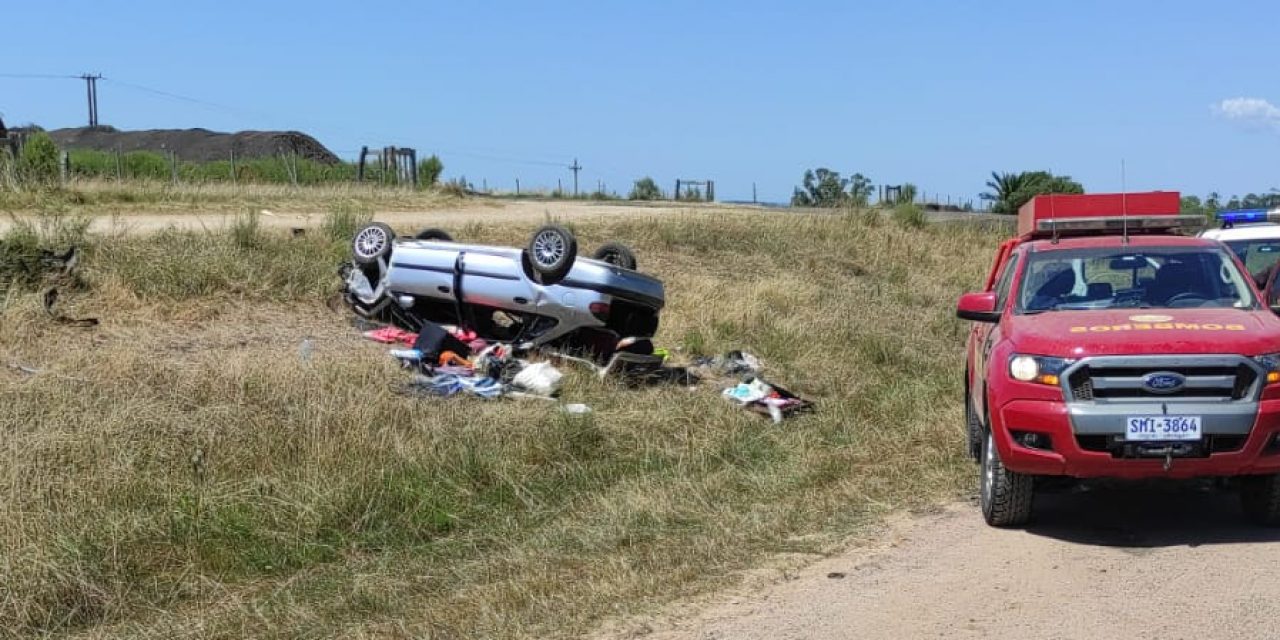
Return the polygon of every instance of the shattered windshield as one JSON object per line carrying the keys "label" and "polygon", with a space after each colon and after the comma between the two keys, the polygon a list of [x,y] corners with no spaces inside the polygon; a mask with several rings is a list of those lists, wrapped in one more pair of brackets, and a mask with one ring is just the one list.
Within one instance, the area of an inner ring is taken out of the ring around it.
{"label": "shattered windshield", "polygon": [[1250,289],[1231,258],[1222,249],[1203,247],[1105,248],[1060,249],[1031,253],[1020,282],[1018,311],[1028,313],[1056,310],[1084,310],[1118,308],[1204,308],[1217,307],[1252,308],[1254,304]]}

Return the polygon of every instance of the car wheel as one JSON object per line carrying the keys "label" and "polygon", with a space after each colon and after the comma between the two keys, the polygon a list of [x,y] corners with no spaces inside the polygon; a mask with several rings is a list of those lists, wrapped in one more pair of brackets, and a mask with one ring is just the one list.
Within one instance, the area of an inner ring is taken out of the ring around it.
{"label": "car wheel", "polygon": [[995,445],[993,433],[988,428],[982,448],[980,487],[980,505],[984,518],[989,525],[1000,527],[1010,527],[1024,525],[1030,518],[1034,493],[1033,476],[1009,471],[1002,463]]}
{"label": "car wheel", "polygon": [[529,258],[531,267],[542,284],[553,284],[564,278],[571,269],[577,253],[577,240],[570,231],[558,225],[547,225],[536,230],[530,240],[526,253]]}
{"label": "car wheel", "polygon": [[453,242],[452,236],[447,232],[438,228],[427,228],[415,235],[415,239],[420,240],[435,240],[447,242]]}
{"label": "car wheel", "polygon": [[606,243],[597,250],[593,256],[594,259],[600,260],[628,270],[635,270],[637,267],[637,260],[633,251],[625,245],[618,243]]}
{"label": "car wheel", "polygon": [[965,393],[966,444],[967,453],[976,461],[981,461],[983,424],[977,412],[973,406],[966,378]]}
{"label": "car wheel", "polygon": [[1280,476],[1274,475],[1249,476],[1241,477],[1240,493],[1243,508],[1247,517],[1257,524],[1268,526],[1280,526]]}
{"label": "car wheel", "polygon": [[358,264],[363,265],[375,264],[381,259],[386,258],[392,251],[395,235],[394,231],[386,224],[376,222],[365,226],[358,230],[354,236],[352,245],[354,261]]}

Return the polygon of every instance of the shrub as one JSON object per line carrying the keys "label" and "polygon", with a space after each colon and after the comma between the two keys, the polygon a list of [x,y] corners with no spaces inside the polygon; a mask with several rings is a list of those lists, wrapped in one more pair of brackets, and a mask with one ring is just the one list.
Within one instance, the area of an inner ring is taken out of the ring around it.
{"label": "shrub", "polygon": [[442,162],[435,154],[419,162],[417,167],[419,184],[422,187],[430,187],[437,184],[442,173],[444,166]]}
{"label": "shrub", "polygon": [[661,190],[653,179],[649,175],[635,181],[633,188],[629,194],[627,199],[634,200],[655,200],[662,199],[663,195]]}
{"label": "shrub", "polygon": [[251,249],[256,248],[261,244],[260,223],[260,217],[256,210],[251,209],[244,214],[237,216],[229,228],[231,238],[235,246],[242,249]]}
{"label": "shrub", "polygon": [[39,131],[27,138],[20,153],[17,163],[17,170],[19,181],[38,186],[52,186],[60,183],[59,151],[52,139],[46,132]]}
{"label": "shrub", "polygon": [[911,203],[905,203],[895,206],[893,213],[893,218],[896,223],[905,228],[916,229],[924,227],[927,223],[927,218],[925,212],[919,207]]}

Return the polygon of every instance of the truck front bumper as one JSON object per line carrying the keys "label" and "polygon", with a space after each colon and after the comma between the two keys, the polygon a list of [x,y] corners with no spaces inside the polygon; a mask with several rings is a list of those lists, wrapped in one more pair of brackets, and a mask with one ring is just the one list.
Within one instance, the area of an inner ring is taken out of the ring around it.
{"label": "truck front bumper", "polygon": [[1030,400],[1011,400],[991,412],[991,424],[997,449],[1006,467],[1018,473],[1086,478],[1103,477],[1134,479],[1161,477],[1182,478],[1280,473],[1280,400],[1262,400],[1250,404],[1252,416],[1230,415],[1206,416],[1205,440],[1200,451],[1191,456],[1147,457],[1129,457],[1105,448],[1106,439],[1122,432],[1125,416],[1146,413],[1122,404],[1083,412],[1062,401]]}

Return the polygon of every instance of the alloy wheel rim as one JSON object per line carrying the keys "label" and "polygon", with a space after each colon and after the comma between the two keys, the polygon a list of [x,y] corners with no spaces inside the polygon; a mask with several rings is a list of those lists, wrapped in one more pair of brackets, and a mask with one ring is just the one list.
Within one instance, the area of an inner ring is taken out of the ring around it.
{"label": "alloy wheel rim", "polygon": [[560,234],[554,231],[548,230],[540,233],[534,238],[533,246],[535,259],[541,266],[548,267],[558,263],[565,254],[565,243]]}
{"label": "alloy wheel rim", "polygon": [[357,250],[361,256],[367,258],[375,256],[385,248],[386,244],[386,235],[380,228],[372,227],[364,230],[359,233],[356,239],[355,244]]}

